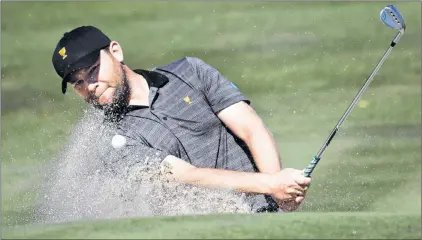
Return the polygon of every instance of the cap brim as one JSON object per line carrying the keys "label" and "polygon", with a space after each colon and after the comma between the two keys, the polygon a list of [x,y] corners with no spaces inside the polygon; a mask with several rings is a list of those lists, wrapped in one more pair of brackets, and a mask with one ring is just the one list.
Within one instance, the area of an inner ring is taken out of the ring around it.
{"label": "cap brim", "polygon": [[100,56],[100,53],[101,49],[99,49],[83,57],[73,64],[67,68],[67,70],[64,74],[64,76],[62,82],[62,93],[64,94],[66,93],[67,85],[69,78],[70,75],[74,72],[81,69],[89,67],[96,63]]}

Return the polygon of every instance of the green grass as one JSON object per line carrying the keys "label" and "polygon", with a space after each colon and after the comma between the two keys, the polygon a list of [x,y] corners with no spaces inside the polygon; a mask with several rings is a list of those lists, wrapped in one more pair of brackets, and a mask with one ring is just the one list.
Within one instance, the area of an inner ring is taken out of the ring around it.
{"label": "green grass", "polygon": [[[315,237],[352,238],[420,238],[421,126],[421,7],[420,3],[396,3],[407,23],[408,29],[383,66],[362,98],[370,103],[366,108],[356,107],[328,148],[313,175],[313,184],[306,201],[297,213],[281,216],[215,216],[192,218],[156,218],[112,222],[114,229],[106,222],[78,223],[56,226],[44,226],[32,225],[35,191],[45,170],[45,165],[56,156],[66,142],[72,128],[82,114],[86,104],[73,93],[63,96],[60,91],[60,82],[51,64],[51,55],[56,43],[64,31],[83,24],[96,25],[123,46],[126,64],[134,68],[150,68],[173,61],[184,56],[199,57],[217,68],[237,85],[252,100],[252,104],[275,136],[286,167],[304,168],[320,147],[350,102],[388,46],[395,33],[378,21],[379,11],[388,3],[378,2],[265,2],[188,2],[2,2],[1,10],[2,106],[2,151],[1,155],[2,221],[6,237],[20,237],[24,228],[25,236],[45,238],[95,237],[185,237],[192,236],[209,238],[213,236],[240,238],[266,237],[299,238]],[[164,231],[155,231],[160,224]]]}
{"label": "green grass", "polygon": [[257,216],[247,215],[231,215],[227,214],[219,215],[176,217],[164,217],[148,218],[99,221],[95,222],[75,222],[64,224],[22,227],[11,227],[4,229],[4,237],[11,238],[40,238],[44,239],[51,238],[58,239],[63,238],[94,238],[121,239],[125,238],[148,239],[180,238],[187,239],[249,239],[253,238],[266,239],[282,238],[295,239],[315,238],[336,239],[366,239],[370,238],[387,239],[416,239],[420,234],[420,214],[346,213],[326,213],[322,214],[308,213],[283,215],[275,214],[266,214]]}

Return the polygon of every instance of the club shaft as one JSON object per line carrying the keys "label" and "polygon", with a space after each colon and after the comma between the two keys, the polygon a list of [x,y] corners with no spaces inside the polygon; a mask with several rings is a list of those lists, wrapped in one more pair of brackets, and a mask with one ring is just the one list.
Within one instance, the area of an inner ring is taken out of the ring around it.
{"label": "club shaft", "polygon": [[330,135],[324,144],[318,152],[316,156],[318,158],[320,158],[331,141],[335,134],[349,115],[355,106],[359,101],[359,100],[362,95],[366,90],[381,67],[384,62],[388,57],[394,46],[396,44],[400,37],[402,33],[400,32],[399,32],[392,42],[389,47],[386,51],[381,59],[373,70],[368,78],[364,84],[356,95],[351,103],[340,119]]}
{"label": "club shaft", "polygon": [[401,37],[404,31],[399,31],[393,40],[381,59],[372,71],[370,75],[364,84],[356,95],[351,103],[340,119],[335,127],[332,131],[329,136],[315,156],[311,162],[305,170],[305,176],[309,177],[314,169],[321,158],[326,149],[343,123],[350,114],[352,110],[358,102],[361,96],[365,91],[368,87],[384,62],[387,58],[394,47]]}

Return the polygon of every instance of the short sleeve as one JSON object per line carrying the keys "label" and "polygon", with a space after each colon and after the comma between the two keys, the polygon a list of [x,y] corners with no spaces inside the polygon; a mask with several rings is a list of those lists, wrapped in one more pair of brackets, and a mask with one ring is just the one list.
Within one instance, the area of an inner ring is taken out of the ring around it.
{"label": "short sleeve", "polygon": [[200,59],[191,57],[187,58],[196,73],[198,78],[201,82],[202,90],[211,106],[214,112],[217,113],[226,108],[238,102],[243,101],[250,105],[250,100],[242,93],[236,85],[220,73],[217,69],[206,63]]}

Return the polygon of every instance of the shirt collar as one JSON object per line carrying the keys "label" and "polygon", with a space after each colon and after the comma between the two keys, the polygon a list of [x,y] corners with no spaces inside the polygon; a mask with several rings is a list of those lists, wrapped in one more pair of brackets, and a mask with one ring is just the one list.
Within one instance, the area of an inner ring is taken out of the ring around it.
{"label": "shirt collar", "polygon": [[149,86],[150,87],[154,87],[159,88],[163,86],[169,82],[169,79],[164,75],[158,72],[141,69],[136,69],[133,71],[143,76],[147,82]]}
{"label": "shirt collar", "polygon": [[[145,79],[147,83],[150,88],[152,87],[159,88],[163,86],[169,82],[168,77],[158,72],[141,69],[135,69],[134,72],[143,76]],[[130,102],[128,106],[128,111],[136,110],[137,109],[148,108],[148,106],[145,106],[138,103],[134,101],[135,102]]]}

